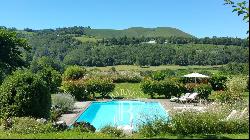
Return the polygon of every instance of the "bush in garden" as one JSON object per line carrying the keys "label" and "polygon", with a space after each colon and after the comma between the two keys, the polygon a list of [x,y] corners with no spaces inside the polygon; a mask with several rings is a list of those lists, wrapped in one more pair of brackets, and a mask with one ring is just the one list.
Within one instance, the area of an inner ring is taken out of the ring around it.
{"label": "bush in garden", "polygon": [[158,85],[159,87],[158,81],[156,81],[149,79],[147,79],[143,81],[140,87],[142,88],[140,89],[144,92],[143,93],[150,95],[151,98],[154,98],[155,93],[157,93]]}
{"label": "bush in garden", "polygon": [[53,106],[51,107],[50,116],[50,120],[54,122],[58,121],[58,119],[63,113],[63,112],[60,108]]}
{"label": "bush in garden", "polygon": [[227,87],[226,86],[227,77],[222,75],[215,75],[213,76],[209,79],[209,81],[210,83],[213,89],[213,90],[217,91],[218,90],[223,90]]}
{"label": "bush in garden", "polygon": [[52,95],[52,106],[54,106],[58,108],[64,113],[66,113],[73,110],[75,101],[74,97],[70,94],[64,93],[58,93],[60,94],[56,94]]}
{"label": "bush in garden", "polygon": [[86,69],[78,66],[71,66],[67,67],[67,68],[63,74],[63,79],[66,80],[76,80],[82,78],[86,75]]}
{"label": "bush in garden", "polygon": [[163,80],[167,77],[171,77],[176,75],[175,72],[175,71],[169,69],[165,69],[167,70],[156,71],[152,73],[150,77],[154,80],[159,80],[157,81],[162,80]]}
{"label": "bush in garden", "polygon": [[57,71],[49,67],[47,68],[45,68],[39,71],[38,72],[37,74],[44,80],[49,88],[51,94],[56,93],[58,90],[58,86],[59,88],[62,82],[62,79],[61,74]]}
{"label": "bush in garden", "polygon": [[185,83],[185,88],[186,92],[192,93],[193,91],[194,93],[196,86],[197,88],[199,84],[195,83],[187,83],[186,85]]}
{"label": "bush in garden", "polygon": [[126,82],[131,83],[138,83],[142,81],[142,78],[139,73],[132,72],[128,71],[124,71],[122,72],[118,72],[120,73],[116,72],[118,73],[112,75],[111,77],[114,83],[122,83]]}
{"label": "bush in garden", "polygon": [[84,84],[84,81],[82,80],[78,80],[72,81],[74,80],[70,80],[68,81],[64,81],[63,80],[61,89],[64,90],[65,93],[68,93],[74,96],[77,101],[82,101],[80,100],[87,99],[89,97],[90,93],[85,91],[86,87]]}
{"label": "bush in garden", "polygon": [[171,98],[171,96],[176,96],[178,97],[184,92],[185,88],[183,84],[178,82],[178,79],[170,78],[171,79],[167,79],[159,81],[151,80],[152,79],[147,79],[141,84],[141,88],[142,90],[145,94],[149,94],[151,97],[152,99],[155,94],[161,95],[163,95],[167,98]]}
{"label": "bush in garden", "polygon": [[171,124],[174,126],[175,134],[181,134],[185,135],[194,134],[211,134],[230,133],[247,133],[249,130],[249,126],[248,121],[247,119],[229,120],[227,121],[221,116],[220,111],[216,112],[203,112],[183,111],[185,112],[180,112],[173,115]]}
{"label": "bush in garden", "polygon": [[115,137],[120,137],[124,136],[123,130],[117,128],[109,125],[105,126],[102,128],[100,130],[101,133],[108,134]]}
{"label": "bush in garden", "polygon": [[180,83],[179,82],[174,80],[175,79],[167,79],[161,82],[161,84],[160,89],[161,87],[160,93],[158,94],[163,95],[167,98],[171,98],[171,96],[173,96],[180,97],[180,96],[185,90],[184,84]]}
{"label": "bush in garden", "polygon": [[152,137],[160,134],[173,133],[174,131],[172,126],[170,122],[165,120],[161,118],[154,118],[156,119],[146,121],[146,122],[141,123],[138,127],[138,133],[145,137]]}
{"label": "bush in garden", "polygon": [[83,132],[95,132],[96,128],[88,122],[75,122],[73,125],[73,129],[76,131]]}
{"label": "bush in garden", "polygon": [[198,88],[197,86],[195,90],[198,94],[199,98],[204,99],[208,99],[208,98],[212,91],[212,89],[211,85],[205,84],[200,84],[199,86],[198,84]]}
{"label": "bush in garden", "polygon": [[100,93],[102,97],[104,97],[108,96],[108,94],[114,90],[115,86],[115,85],[112,81],[111,79],[107,78],[88,78],[90,79],[86,79],[84,82],[85,87],[87,92],[92,94],[94,95],[96,93]]}
{"label": "bush in garden", "polygon": [[36,119],[27,117],[14,117],[12,120],[12,127],[8,130],[13,133],[26,134],[44,133],[54,132],[57,131],[55,130],[57,129],[53,128],[52,123],[46,122],[45,123],[39,122]]}
{"label": "bush in garden", "polygon": [[0,88],[0,115],[5,116],[27,116],[47,118],[49,117],[51,104],[51,95],[47,86],[46,85],[45,81],[44,81],[38,76],[28,71],[20,70],[18,70],[6,79],[4,81]]}

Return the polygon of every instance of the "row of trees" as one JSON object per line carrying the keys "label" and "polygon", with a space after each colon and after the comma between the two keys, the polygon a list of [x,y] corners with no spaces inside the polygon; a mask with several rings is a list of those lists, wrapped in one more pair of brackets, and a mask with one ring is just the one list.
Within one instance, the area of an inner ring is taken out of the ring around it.
{"label": "row of trees", "polygon": [[144,44],[146,45],[116,46],[97,46],[93,47],[89,46],[83,47],[73,50],[66,55],[63,60],[64,64],[70,65],[95,66],[125,65],[135,65],[133,64],[142,65],[147,65],[156,66],[165,64],[188,65],[215,65],[226,64],[230,62],[247,63],[249,57],[248,48],[239,47],[235,46],[224,46],[202,45],[153,45],[155,46]]}
{"label": "row of trees", "polygon": [[98,41],[98,43],[106,45],[132,45],[136,44],[145,43],[152,40],[155,40],[157,44],[165,44],[163,43],[172,44],[204,44],[223,45],[227,45],[225,46],[231,45],[247,47],[249,46],[248,40],[246,39],[237,38],[229,37],[217,37],[215,36],[211,38],[207,37],[203,38],[187,37],[177,37],[173,36],[169,37],[141,37],[139,38],[131,37],[123,36],[125,37],[111,38],[104,39]]}

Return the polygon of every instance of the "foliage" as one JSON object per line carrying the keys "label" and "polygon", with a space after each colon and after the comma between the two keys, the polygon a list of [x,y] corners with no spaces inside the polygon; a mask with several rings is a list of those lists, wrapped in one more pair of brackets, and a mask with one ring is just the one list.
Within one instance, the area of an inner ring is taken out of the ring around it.
{"label": "foliage", "polygon": [[163,80],[167,77],[169,77],[176,76],[176,75],[175,71],[169,69],[165,69],[167,70],[156,71],[152,73],[150,77],[154,80],[159,80],[157,81],[162,80]]}
{"label": "foliage", "polygon": [[96,128],[88,122],[75,122],[73,125],[73,129],[80,132],[95,132]]}
{"label": "foliage", "polygon": [[218,90],[224,90],[226,87],[226,82],[228,78],[226,76],[222,75],[213,75],[209,80],[210,83],[214,91],[215,89],[215,91]]}
{"label": "foliage", "polygon": [[243,75],[249,74],[249,64],[247,63],[230,63],[225,66],[220,67],[220,71],[225,74],[235,74],[233,75],[240,74],[245,74]]}
{"label": "foliage", "polygon": [[54,122],[58,121],[58,119],[63,113],[63,112],[60,108],[53,106],[52,105],[50,112],[50,118],[49,119]]}
{"label": "foliage", "polygon": [[63,81],[62,84],[61,89],[64,90],[65,93],[68,93],[72,95],[77,101],[82,101],[80,100],[85,99],[89,97],[90,93],[86,92],[85,88],[86,90],[86,88],[83,82],[83,80],[71,80],[67,81]]}
{"label": "foliage", "polygon": [[138,83],[142,81],[142,78],[138,73],[134,72],[125,71],[123,72],[118,72],[115,74],[111,75],[111,77],[114,83],[122,83],[126,82],[131,83]]}
{"label": "foliage", "polygon": [[[247,3],[247,1],[238,2],[237,4],[231,0],[223,0],[226,2],[223,4],[228,5],[230,5],[234,8],[232,12],[237,12],[238,16],[243,14],[244,15],[243,20],[247,22],[249,22],[249,3]],[[248,29],[247,34],[249,31]]]}
{"label": "foliage", "polygon": [[196,88],[197,88],[199,84],[195,83],[189,83],[185,84],[186,93],[187,92],[191,93],[194,92]]}
{"label": "foliage", "polygon": [[63,74],[63,79],[66,80],[76,80],[82,78],[86,75],[86,69],[78,66],[71,66],[67,67]]}
{"label": "foliage", "polygon": [[102,97],[106,97],[108,94],[114,90],[115,86],[111,79],[107,78],[93,77],[85,79],[72,81],[63,81],[62,85],[62,89],[66,92],[71,94],[79,101],[83,99],[90,98],[91,93],[95,98],[95,93],[100,93]]}
{"label": "foliage", "polygon": [[152,99],[155,93],[159,95],[163,95],[167,98],[170,98],[171,96],[175,96],[179,97],[184,91],[185,89],[184,85],[177,80],[173,78],[169,79],[167,79],[160,81],[158,81],[147,79],[143,82],[141,86],[142,90],[145,94],[149,94]]}
{"label": "foliage", "polygon": [[54,59],[50,57],[42,56],[41,58],[33,59],[32,63],[31,61],[30,67],[31,71],[35,73],[42,69],[49,67],[53,68],[55,70],[60,72],[61,74],[64,70],[64,66],[65,67],[59,60],[54,60]]}
{"label": "foliage", "polygon": [[219,113],[213,112],[193,112],[186,111],[181,113],[176,113],[173,117],[173,125],[175,128],[175,133],[178,134],[190,135],[191,134],[208,134],[229,133],[245,133],[249,131],[249,127],[248,120],[242,119],[244,120],[238,119],[239,120],[222,121],[221,115]]}
{"label": "foliage", "polygon": [[0,29],[0,65],[3,66],[4,66],[4,68],[12,70],[18,67],[23,66],[25,65],[25,61],[22,57],[22,51],[29,51],[30,49],[26,40],[21,38],[18,38],[15,32],[4,30],[6,29]]}
{"label": "foliage", "polygon": [[62,79],[61,74],[57,71],[51,68],[52,67],[46,67],[48,68],[44,68],[38,71],[37,73],[40,77],[42,79],[46,82],[46,86],[48,87],[51,94],[56,93],[58,90],[58,86],[59,88],[62,82]]}
{"label": "foliage", "polygon": [[36,119],[27,117],[16,117],[12,119],[13,123],[12,126],[9,131],[12,133],[28,134],[43,133],[55,132],[57,130],[55,130],[50,122],[46,122],[44,123],[36,121]]}
{"label": "foliage", "polygon": [[101,133],[108,134],[112,136],[119,137],[123,137],[124,136],[123,131],[123,130],[117,128],[109,125],[105,126],[102,128],[100,130]]}
{"label": "foliage", "polygon": [[138,133],[143,136],[146,137],[151,137],[156,136],[161,134],[172,133],[173,133],[174,130],[169,121],[167,121],[161,118],[154,118],[156,119],[145,121],[147,122],[144,122],[138,126]]}
{"label": "foliage", "polygon": [[207,84],[201,84],[197,87],[195,88],[197,89],[195,89],[198,94],[199,98],[204,99],[208,99],[208,98],[212,91],[212,89],[211,85]]}
{"label": "foliage", "polygon": [[237,76],[230,78],[226,83],[227,88],[226,91],[222,92],[217,92],[212,95],[212,98],[221,102],[232,103],[234,103],[236,101],[243,101],[241,100],[245,97],[243,95],[246,90],[247,85],[247,81],[246,77],[235,77]]}
{"label": "foliage", "polygon": [[60,109],[63,113],[66,113],[73,110],[75,101],[74,97],[70,94],[62,93],[58,93],[60,94],[56,94],[52,95],[52,106],[56,106],[55,107]]}
{"label": "foliage", "polygon": [[19,70],[15,72],[4,81],[0,88],[0,114],[6,116],[28,116],[39,117],[48,118],[49,116],[51,104],[51,95],[47,86],[46,85],[45,81],[44,81],[38,77],[40,76],[35,75],[28,71],[20,70]]}
{"label": "foliage", "polygon": [[94,95],[96,93],[100,93],[102,97],[104,97],[108,96],[108,94],[114,90],[115,86],[115,85],[111,79],[107,78],[92,78],[94,77],[90,78],[84,81],[84,86],[85,84],[86,90],[87,92],[92,94]]}

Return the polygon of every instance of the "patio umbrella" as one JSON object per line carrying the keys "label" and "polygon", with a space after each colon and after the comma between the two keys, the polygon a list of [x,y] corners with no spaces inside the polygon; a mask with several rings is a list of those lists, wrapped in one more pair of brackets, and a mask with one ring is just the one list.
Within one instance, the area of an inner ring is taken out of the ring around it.
{"label": "patio umbrella", "polygon": [[210,77],[199,73],[192,73],[190,74],[185,75],[182,77],[194,77],[195,79],[195,84],[196,82],[196,78],[206,78]]}

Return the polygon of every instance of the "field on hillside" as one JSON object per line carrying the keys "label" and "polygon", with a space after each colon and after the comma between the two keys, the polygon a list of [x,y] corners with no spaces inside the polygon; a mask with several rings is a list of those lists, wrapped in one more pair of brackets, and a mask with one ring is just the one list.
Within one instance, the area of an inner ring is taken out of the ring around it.
{"label": "field on hillside", "polygon": [[134,65],[117,65],[115,66],[98,67],[87,67],[86,66],[87,70],[98,69],[103,71],[107,71],[111,69],[113,67],[118,71],[132,70],[133,71],[144,71],[149,70],[153,71],[169,69],[173,70],[182,69],[188,69],[199,70],[203,69],[201,70],[206,70],[211,72],[214,73],[218,72],[218,68],[222,66],[223,65],[211,66],[198,66],[200,65],[186,66],[170,65],[153,66],[147,67],[142,67]]}
{"label": "field on hillside", "polygon": [[84,35],[79,37],[75,37],[75,39],[76,39],[82,42],[82,43],[86,43],[90,42],[93,43],[97,43],[98,39],[94,37],[84,36]]}

